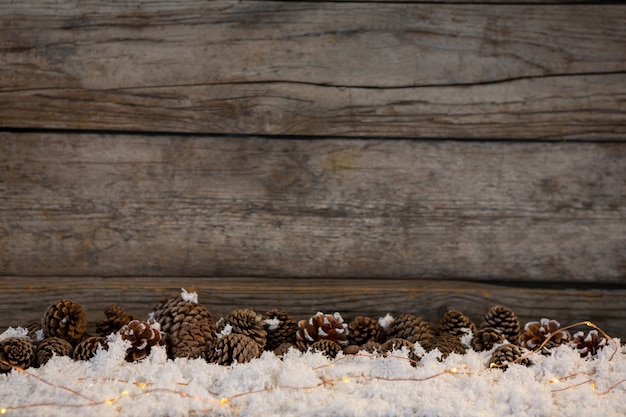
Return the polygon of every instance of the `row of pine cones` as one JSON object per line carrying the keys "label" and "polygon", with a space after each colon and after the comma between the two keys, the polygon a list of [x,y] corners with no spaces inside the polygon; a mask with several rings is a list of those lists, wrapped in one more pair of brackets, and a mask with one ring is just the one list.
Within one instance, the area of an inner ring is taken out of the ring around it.
{"label": "row of pine cones", "polygon": [[72,300],[61,300],[49,307],[40,323],[25,325],[29,332],[28,337],[10,337],[0,341],[0,372],[8,372],[14,367],[42,366],[54,355],[72,356],[76,360],[88,360],[101,349],[107,349],[107,336],[118,332],[123,339],[131,342],[125,357],[128,362],[144,359],[154,346],[165,345],[170,358],[204,358],[209,362],[224,365],[247,362],[257,357],[266,350],[281,356],[291,348],[318,351],[334,358],[339,352],[354,354],[362,350],[383,354],[406,347],[410,358],[416,364],[420,359],[414,348],[418,343],[426,352],[437,348],[442,359],[453,353],[464,354],[469,347],[477,351],[488,351],[495,347],[488,366],[504,367],[513,362],[528,364],[525,352],[539,350],[548,355],[551,348],[566,343],[579,351],[582,356],[594,355],[608,343],[594,329],[587,333],[579,332],[572,335],[554,320],[545,319],[527,323],[522,329],[516,314],[505,306],[494,306],[485,315],[479,326],[458,310],[452,310],[445,313],[436,329],[414,314],[402,314],[394,318],[388,316],[379,320],[364,316],[355,317],[352,321],[345,322],[339,313],[331,314],[318,313],[306,320],[295,321],[289,314],[275,309],[261,315],[249,309],[237,309],[215,322],[210,312],[197,301],[197,295],[183,290],[182,294],[164,300],[155,306],[148,320],[142,321],[116,304],[107,307],[104,312],[106,318],[96,324],[97,335],[87,335],[87,316],[83,306]]}

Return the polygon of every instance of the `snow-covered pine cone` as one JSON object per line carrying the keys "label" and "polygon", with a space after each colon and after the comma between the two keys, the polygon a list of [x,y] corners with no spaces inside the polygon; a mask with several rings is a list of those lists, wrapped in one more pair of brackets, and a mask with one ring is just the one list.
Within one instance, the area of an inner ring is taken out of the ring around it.
{"label": "snow-covered pine cone", "polygon": [[72,356],[73,347],[67,340],[57,337],[44,338],[37,346],[36,357],[38,366],[43,366],[51,359],[53,355],[62,356]]}
{"label": "snow-covered pine cone", "polygon": [[131,347],[127,351],[125,359],[129,362],[131,362],[143,359],[149,355],[152,347],[163,344],[160,331],[156,328],[152,328],[148,322],[136,320],[132,320],[120,329],[121,338],[131,343]]}
{"label": "snow-covered pine cone", "polygon": [[547,339],[549,339],[542,349],[542,353],[548,353],[549,349],[570,341],[571,339],[571,334],[566,330],[560,329],[560,324],[555,320],[551,320],[547,318],[543,318],[539,321],[534,321],[526,323],[524,330],[519,337],[519,345],[530,350],[538,349]]}
{"label": "snow-covered pine cone", "polygon": [[57,302],[50,306],[46,311],[42,322],[44,333],[46,337],[60,337],[74,344],[78,343],[82,339],[85,334],[87,326],[87,319],[86,312],[83,306],[75,301],[65,299]]}
{"label": "snow-covered pine cone", "polygon": [[415,343],[403,338],[389,338],[382,344],[380,348],[380,352],[385,354],[393,352],[395,350],[402,350],[402,348],[406,348],[408,351],[408,358],[414,366],[418,363],[420,359],[415,352]]}
{"label": "snow-covered pine cone", "polygon": [[316,352],[321,352],[326,356],[330,358],[335,358],[338,353],[342,351],[342,347],[336,342],[332,340],[328,339],[320,339],[312,343],[310,347],[311,351]]}
{"label": "snow-covered pine cone", "polygon": [[151,318],[160,324],[160,330],[167,346],[170,357],[174,358],[181,357],[197,358],[202,356],[215,336],[215,323],[210,312],[204,306],[185,299],[181,296],[176,296],[165,300],[154,308]]}
{"label": "snow-covered pine cone", "polygon": [[445,359],[452,353],[456,353],[462,355],[466,353],[466,348],[461,342],[460,338],[452,334],[443,332],[439,335],[435,337],[430,345],[429,350],[434,350],[436,347],[442,355],[441,359]]}
{"label": "snow-covered pine cone", "polygon": [[10,337],[0,341],[0,373],[8,373],[15,367],[23,368],[24,369],[30,367],[35,361],[35,346],[27,337]]}
{"label": "snow-covered pine cone", "polygon": [[581,357],[594,356],[602,349],[606,346],[607,342],[606,338],[600,337],[596,329],[590,330],[586,336],[582,330],[574,334],[571,342],[570,342],[573,347],[580,353]]}
{"label": "snow-covered pine cone", "polygon": [[284,343],[295,345],[296,341],[296,333],[298,329],[298,324],[288,313],[275,309],[265,313],[263,319],[267,336],[266,350],[274,351]]}
{"label": "snow-covered pine cone", "polygon": [[529,358],[519,359],[524,355],[520,347],[516,345],[512,344],[506,344],[495,349],[491,356],[488,366],[491,368],[493,367],[502,369],[506,369],[508,365],[513,363],[517,363],[528,366],[531,362],[527,359]]}
{"label": "snow-covered pine cone", "polygon": [[498,330],[494,328],[490,327],[486,327],[476,331],[470,343],[472,347],[475,351],[486,351],[490,350],[497,344],[501,344],[506,340],[504,335]]}
{"label": "snow-covered pine cone", "polygon": [[253,340],[258,343],[260,351],[263,351],[267,342],[267,332],[265,329],[265,324],[262,316],[250,309],[243,308],[241,309],[237,309],[228,314],[224,319],[219,321],[217,327],[217,333],[221,332],[226,326],[231,326],[231,332],[245,335],[249,337]]}
{"label": "snow-covered pine cone", "polygon": [[340,314],[336,312],[332,315],[319,312],[307,320],[300,320],[298,323],[298,329],[296,335],[296,345],[301,351],[305,351],[316,341],[322,339],[328,339],[338,343],[341,347],[348,346],[347,334],[348,332],[348,326],[343,320]]}
{"label": "snow-covered pine cone", "polygon": [[348,339],[349,343],[359,346],[363,345],[369,341],[382,342],[386,339],[385,331],[378,321],[370,317],[364,316],[356,316],[348,325]]}
{"label": "snow-covered pine cone", "polygon": [[72,356],[73,360],[80,360],[87,361],[95,356],[99,347],[102,347],[103,351],[108,349],[108,343],[106,338],[101,336],[92,336],[86,338],[79,343],[74,349]]}
{"label": "snow-covered pine cone", "polygon": [[398,315],[392,322],[387,330],[387,339],[398,338],[405,339],[413,343],[418,343],[427,350],[434,337],[433,333],[428,323],[420,317],[409,313]]}
{"label": "snow-covered pine cone", "polygon": [[437,331],[438,334],[446,333],[461,337],[469,333],[470,332],[474,334],[476,333],[476,326],[468,317],[458,310],[448,310],[443,316],[439,324]]}
{"label": "snow-covered pine cone", "polygon": [[105,319],[96,323],[96,330],[99,335],[106,336],[110,334],[115,333],[130,322],[137,319],[134,315],[130,314],[122,307],[116,304],[111,304],[104,309]]}
{"label": "snow-covered pine cone", "polygon": [[249,337],[245,335],[237,333],[231,333],[219,338],[215,338],[212,342],[210,347],[206,352],[206,360],[211,363],[215,363],[221,365],[230,365],[234,363],[246,363],[259,356],[261,352],[258,343]]}
{"label": "snow-covered pine cone", "polygon": [[518,317],[510,308],[500,305],[496,305],[487,312],[481,325],[480,328],[491,327],[497,329],[512,343],[517,343],[520,332],[520,323]]}
{"label": "snow-covered pine cone", "polygon": [[22,326],[20,326],[28,331],[28,338],[34,343],[41,341],[45,337],[44,335],[42,322],[40,321],[32,321]]}

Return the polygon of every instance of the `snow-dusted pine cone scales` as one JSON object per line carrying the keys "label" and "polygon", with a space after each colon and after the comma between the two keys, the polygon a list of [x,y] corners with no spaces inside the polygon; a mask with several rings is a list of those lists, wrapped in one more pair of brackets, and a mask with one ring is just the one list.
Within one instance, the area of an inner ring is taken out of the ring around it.
{"label": "snow-dusted pine cone scales", "polygon": [[134,315],[130,314],[122,307],[116,304],[111,304],[104,309],[105,319],[100,321],[96,325],[96,329],[97,333],[103,336],[106,336],[110,334],[115,333],[130,322],[137,319]]}
{"label": "snow-dusted pine cone scales", "polygon": [[279,347],[285,343],[295,345],[296,341],[296,333],[298,329],[298,323],[287,313],[275,309],[265,313],[263,319],[267,336],[266,350],[274,351]]}
{"label": "snow-dusted pine cone scales", "polygon": [[186,357],[197,358],[201,356],[215,336],[215,325],[211,313],[203,306],[192,301],[185,300],[181,295],[167,299],[155,307],[151,315],[152,319],[160,324],[160,329],[168,346],[170,356],[174,358],[179,357]]}
{"label": "snow-dusted pine cone scales", "polygon": [[206,360],[211,363],[215,363],[221,365],[230,365],[234,363],[246,363],[259,356],[261,352],[258,343],[253,340],[249,337],[242,334],[232,333],[219,338],[215,338],[206,353]]}
{"label": "snow-dusted pine cone scales", "polygon": [[35,346],[27,337],[10,337],[0,341],[0,373],[7,373],[11,371],[13,367],[26,368],[30,367],[35,361]]}
{"label": "snow-dusted pine cone scales", "polygon": [[53,355],[62,356],[72,356],[73,347],[67,340],[57,337],[52,337],[42,340],[37,346],[36,357],[38,366],[45,365],[52,357]]}
{"label": "snow-dusted pine cone scales", "polygon": [[506,369],[509,364],[516,363],[528,366],[531,362],[527,359],[529,358],[519,359],[524,355],[520,347],[516,345],[512,344],[506,344],[499,347],[493,352],[488,365],[491,368],[495,368]]}
{"label": "snow-dusted pine cone scales", "polygon": [[370,317],[364,316],[358,316],[348,324],[348,340],[350,344],[361,346],[369,341],[382,342],[386,339],[385,331],[378,321]]}
{"label": "snow-dusted pine cone scales", "polygon": [[106,338],[101,336],[92,336],[86,338],[77,345],[74,349],[72,356],[73,360],[80,360],[87,361],[92,358],[96,355],[99,347],[102,347],[103,351],[108,349],[108,343]]}
{"label": "snow-dusted pine cone scales", "polygon": [[399,338],[408,340],[413,343],[418,343],[423,347],[427,349],[434,337],[432,332],[428,323],[420,317],[407,313],[398,316],[394,319],[387,330],[387,338]]}
{"label": "snow-dusted pine cone scales", "polygon": [[128,324],[123,326],[120,330],[121,337],[131,343],[131,347],[127,351],[125,359],[129,362],[131,362],[143,359],[149,355],[152,347],[163,344],[160,331],[158,329],[152,328],[148,322],[136,320],[131,320]]}
{"label": "snow-dusted pine cone scales", "polygon": [[433,350],[437,348],[441,354],[443,359],[447,358],[451,353],[456,353],[462,355],[466,353],[466,348],[461,342],[460,338],[452,334],[445,332],[435,337],[429,347],[429,350]]}
{"label": "snow-dusted pine cone scales", "polygon": [[246,335],[258,343],[261,351],[264,349],[267,341],[267,332],[265,329],[265,324],[262,316],[250,309],[244,308],[235,310],[230,313],[222,320],[218,321],[217,332],[219,333],[227,326],[231,326],[231,332]]}
{"label": "snow-dusted pine cone scales", "polygon": [[75,301],[65,299],[57,302],[49,307],[45,313],[42,323],[45,337],[60,337],[74,344],[78,343],[83,337],[86,331],[87,325],[87,319],[86,312],[83,306]]}
{"label": "snow-dusted pine cone scales", "polygon": [[607,341],[604,337],[600,337],[597,330],[594,329],[589,331],[586,336],[582,330],[574,334],[571,343],[571,345],[575,347],[582,357],[590,356],[595,356],[599,350],[603,349],[606,345]]}
{"label": "snow-dusted pine cone scales", "polygon": [[22,327],[28,331],[28,337],[35,343],[41,341],[45,337],[43,333],[43,326],[41,321],[32,321],[20,327]]}
{"label": "snow-dusted pine cone scales", "polygon": [[480,328],[491,327],[497,329],[512,343],[517,343],[520,332],[520,323],[518,317],[510,308],[500,305],[496,305],[487,312],[481,325]]}
{"label": "snow-dusted pine cone scales", "polygon": [[476,333],[476,326],[468,317],[458,310],[448,310],[443,316],[439,324],[437,331],[438,334],[446,333],[461,337],[469,333]]}
{"label": "snow-dusted pine cone scales", "polygon": [[405,347],[408,351],[408,358],[415,366],[420,359],[415,352],[415,343],[403,338],[390,338],[382,344],[380,348],[380,352],[385,353],[390,353],[396,350],[401,350]]}
{"label": "snow-dusted pine cone scales", "polygon": [[487,327],[477,330],[472,339],[470,344],[475,351],[486,351],[490,350],[497,344],[501,344],[506,340],[504,335],[498,330],[494,328],[490,327]]}
{"label": "snow-dusted pine cone scales", "polygon": [[319,312],[307,320],[300,320],[298,323],[298,329],[296,335],[296,345],[301,351],[305,351],[316,341],[322,339],[328,339],[338,343],[341,347],[348,346],[347,334],[348,332],[348,326],[343,320],[339,313],[334,313],[334,315],[326,314]]}
{"label": "snow-dusted pine cone scales", "polygon": [[519,337],[519,345],[530,350],[538,349],[547,339],[548,341],[542,348],[542,353],[548,353],[548,350],[559,345],[571,341],[571,334],[566,330],[560,329],[560,324],[555,320],[551,320],[547,318],[543,318],[539,321],[534,321],[526,323],[524,330]]}

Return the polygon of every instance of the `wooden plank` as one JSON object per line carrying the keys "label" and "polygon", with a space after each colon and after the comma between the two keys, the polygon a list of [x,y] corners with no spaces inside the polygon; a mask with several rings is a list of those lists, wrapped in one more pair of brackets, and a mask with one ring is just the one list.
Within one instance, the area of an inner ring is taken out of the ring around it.
{"label": "wooden plank", "polygon": [[450,4],[325,2],[215,1],[115,3],[60,0],[34,4],[31,0],[6,4],[0,17],[0,38],[0,126],[15,128],[43,128],[256,134],[411,137],[608,139],[621,141],[626,133],[626,9],[625,5],[555,5],[548,7],[514,4]]}
{"label": "wooden plank", "polygon": [[368,315],[376,318],[391,314],[414,313],[436,325],[447,309],[458,309],[479,323],[489,308],[497,304],[507,305],[517,313],[522,323],[546,317],[558,320],[563,326],[588,320],[597,324],[614,337],[626,337],[626,317],[623,313],[626,289],[587,290],[522,288],[456,281],[432,281],[345,279],[199,278],[169,278],[135,277],[110,278],[92,277],[88,278],[56,277],[45,279],[37,277],[0,277],[0,333],[8,326],[14,326],[41,319],[47,307],[58,300],[66,298],[75,300],[85,305],[92,332],[97,321],[104,318],[103,308],[111,303],[117,303],[144,319],[162,298],[179,294],[181,287],[198,292],[200,303],[206,306],[216,319],[237,308],[250,308],[260,313],[279,307],[299,319],[309,317],[318,311],[331,312],[339,311],[347,321],[358,315]]}
{"label": "wooden plank", "polygon": [[245,276],[401,278],[576,282],[626,284],[626,143],[569,142],[483,142],[337,139],[311,140],[216,137],[17,133],[0,133],[0,266],[3,275],[32,276]]}

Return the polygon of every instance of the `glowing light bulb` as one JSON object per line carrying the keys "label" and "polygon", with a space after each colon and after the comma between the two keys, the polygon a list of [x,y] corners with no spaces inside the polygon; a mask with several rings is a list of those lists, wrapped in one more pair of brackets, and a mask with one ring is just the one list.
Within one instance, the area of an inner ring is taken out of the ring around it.
{"label": "glowing light bulb", "polygon": [[348,383],[350,380],[350,378],[348,377],[343,377],[342,380],[344,383]]}
{"label": "glowing light bulb", "polygon": [[448,372],[452,374],[456,374],[458,372],[458,368],[454,367],[450,369],[449,370]]}
{"label": "glowing light bulb", "polygon": [[548,382],[555,384],[553,383],[557,383],[561,380],[558,378],[553,378]]}
{"label": "glowing light bulb", "polygon": [[148,384],[145,382],[140,382],[136,384],[141,388],[143,388],[147,387]]}
{"label": "glowing light bulb", "polygon": [[8,410],[7,408],[0,408],[0,414],[5,414],[9,411]]}
{"label": "glowing light bulb", "polygon": [[229,398],[224,397],[222,398],[221,399],[219,403],[220,406],[227,404],[229,400],[227,399]]}
{"label": "glowing light bulb", "polygon": [[124,391],[122,392],[121,392],[120,396],[124,397],[129,395],[129,392],[128,391]]}
{"label": "glowing light bulb", "polygon": [[591,388],[594,392],[596,389],[596,382],[594,381],[593,380],[591,384]]}

